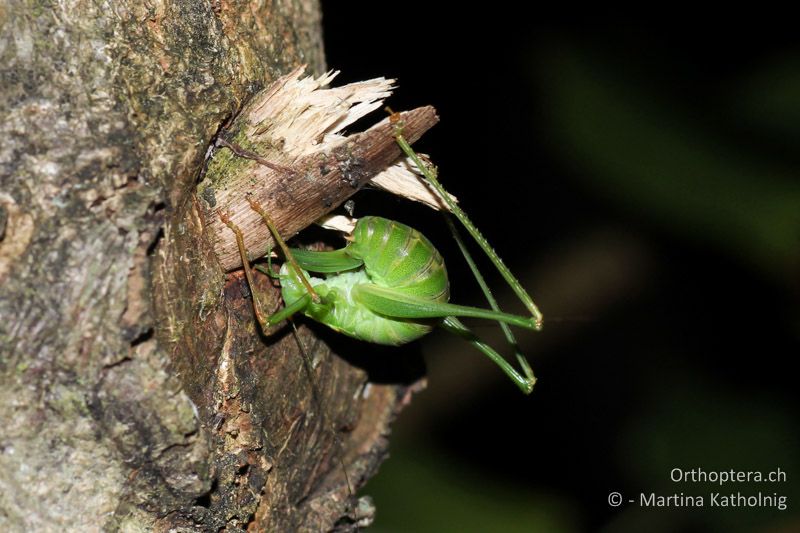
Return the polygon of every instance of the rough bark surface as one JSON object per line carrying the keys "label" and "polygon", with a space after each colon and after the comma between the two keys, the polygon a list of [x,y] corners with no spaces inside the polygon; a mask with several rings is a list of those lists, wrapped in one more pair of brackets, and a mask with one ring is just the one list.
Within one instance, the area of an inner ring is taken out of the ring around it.
{"label": "rough bark surface", "polygon": [[[239,274],[226,275],[216,258],[194,190],[215,132],[258,90],[302,62],[318,73],[324,66],[316,1],[251,2],[139,1],[45,3],[12,0],[0,8],[0,67],[3,71],[0,104],[0,368],[0,528],[4,531],[122,530],[126,531],[313,530],[348,529],[358,513],[369,514],[369,505],[355,505],[344,472],[353,491],[376,469],[385,452],[387,426],[409,391],[403,387],[367,385],[365,373],[332,353],[327,343],[303,326],[297,338],[285,330],[264,339],[253,319],[249,293]],[[298,349],[298,337],[311,358],[307,369]],[[262,279],[265,291],[278,303],[278,292]]]}

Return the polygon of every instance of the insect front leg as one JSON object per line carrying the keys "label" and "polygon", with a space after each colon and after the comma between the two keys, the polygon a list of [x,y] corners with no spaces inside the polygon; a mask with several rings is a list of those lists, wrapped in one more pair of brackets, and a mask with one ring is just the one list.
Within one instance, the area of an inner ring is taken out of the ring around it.
{"label": "insect front leg", "polygon": [[234,232],[243,265],[245,275],[252,297],[254,313],[258,322],[262,329],[262,332],[266,332],[269,322],[266,313],[263,311],[259,297],[259,293],[256,289],[250,263],[248,258],[243,235],[240,229],[230,218],[229,214],[219,210],[217,212],[222,222],[224,223]]}
{"label": "insect front leg", "polygon": [[257,212],[268,227],[274,238],[280,247],[286,259],[293,266],[293,271],[297,278],[305,287],[314,302],[318,303],[320,300],[319,296],[311,285],[309,280],[303,273],[300,267],[294,257],[290,249],[280,235],[274,223],[271,218],[258,202],[248,197],[248,201],[252,209]]}
{"label": "insect front leg", "polygon": [[[290,266],[291,275],[307,290],[306,294],[291,302],[285,302],[286,306],[272,314],[268,315],[264,312],[255,287],[251,266],[247,255],[242,232],[226,213],[218,212],[221,219],[235,234],[247,281],[253,295],[254,312],[263,332],[266,332],[268,328],[302,311],[312,303],[326,305],[314,289],[301,267],[295,259],[292,252],[278,232],[271,218],[258,202],[248,198],[251,208],[259,214],[270,230],[274,238],[282,250],[285,257]],[[270,269],[267,273],[270,277],[276,277]]]}

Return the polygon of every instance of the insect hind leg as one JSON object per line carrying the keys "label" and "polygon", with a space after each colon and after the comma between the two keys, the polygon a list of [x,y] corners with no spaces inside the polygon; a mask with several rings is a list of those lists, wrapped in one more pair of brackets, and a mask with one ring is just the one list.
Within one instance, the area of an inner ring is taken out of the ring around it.
{"label": "insect hind leg", "polygon": [[518,372],[515,368],[490,346],[474,334],[471,330],[455,317],[446,317],[441,324],[442,328],[462,338],[492,360],[520,389],[525,394],[530,394],[534,386],[536,379],[532,372],[528,373],[524,376]]}
{"label": "insect hind leg", "polygon": [[402,134],[402,124],[398,122],[398,115],[391,114],[390,120],[395,127],[395,138],[401,149],[419,170],[427,182],[435,189],[450,211],[460,222],[484,252],[510,287],[530,313],[537,330],[541,329],[543,318],[542,314],[528,293],[504,263],[482,234],[465,213],[455,202],[443,187],[438,180],[436,168],[425,163],[411,147]]}
{"label": "insect hind leg", "polygon": [[[467,248],[450,216],[445,213],[443,215],[447,225],[463,256],[489,304],[492,309],[497,312],[501,311],[497,302],[488,285],[479,270],[472,256]],[[532,369],[527,359],[519,348],[516,338],[507,323],[499,321],[499,324],[505,336],[508,343],[513,349],[518,363],[527,380],[531,382],[531,387],[536,380]]]}

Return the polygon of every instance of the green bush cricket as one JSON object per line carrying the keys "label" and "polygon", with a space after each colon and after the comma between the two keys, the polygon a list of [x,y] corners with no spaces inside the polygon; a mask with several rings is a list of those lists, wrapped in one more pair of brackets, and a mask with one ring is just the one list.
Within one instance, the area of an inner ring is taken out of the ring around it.
{"label": "green bush cricket", "polygon": [[[277,275],[270,269],[258,269],[280,279],[284,307],[268,317],[261,309],[241,231],[222,211],[220,218],[235,234],[247,281],[253,292],[253,305],[257,319],[263,331],[299,312],[346,335],[369,342],[388,345],[400,345],[416,340],[438,326],[464,339],[495,362],[526,395],[532,391],[536,379],[524,355],[519,351],[509,325],[538,330],[542,324],[542,315],[531,298],[474,225],[438,182],[436,169],[422,160],[402,136],[402,126],[392,114],[397,143],[447,205],[449,209],[483,250],[528,310],[531,316],[521,316],[502,312],[449,218],[448,225],[492,309],[449,304],[449,285],[444,259],[427,238],[418,231],[398,222],[378,217],[364,217],[359,219],[346,247],[333,251],[317,251],[290,249],[279,235],[270,217],[256,202],[250,201],[251,207],[260,214],[282,250],[286,260]],[[489,345],[479,339],[458,317],[473,317],[494,320],[500,324],[509,343],[514,347],[521,372],[517,370]],[[310,272],[323,275],[319,277],[309,276]]]}

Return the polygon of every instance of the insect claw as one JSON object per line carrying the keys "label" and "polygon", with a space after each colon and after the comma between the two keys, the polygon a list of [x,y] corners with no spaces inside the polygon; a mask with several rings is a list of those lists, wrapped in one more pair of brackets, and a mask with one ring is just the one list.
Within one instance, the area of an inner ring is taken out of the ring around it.
{"label": "insect claw", "polygon": [[536,331],[540,331],[542,328],[542,322],[541,318],[529,317],[525,325],[520,326]]}
{"label": "insect claw", "polygon": [[385,106],[385,110],[389,115],[389,121],[395,128],[395,135],[401,135],[404,125],[402,121],[402,114],[398,112],[394,112],[389,106]]}
{"label": "insect claw", "polygon": [[221,209],[217,209],[216,211],[221,221],[225,224],[230,227],[232,227],[231,224],[232,224],[229,213],[225,212],[224,213]]}
{"label": "insect claw", "polygon": [[529,380],[526,381],[523,392],[525,395],[530,394],[533,390],[534,386],[536,382],[536,378]]}
{"label": "insect claw", "polygon": [[248,196],[247,200],[252,209],[258,213],[263,216],[264,212],[264,211],[260,203],[256,200],[255,200]]}

